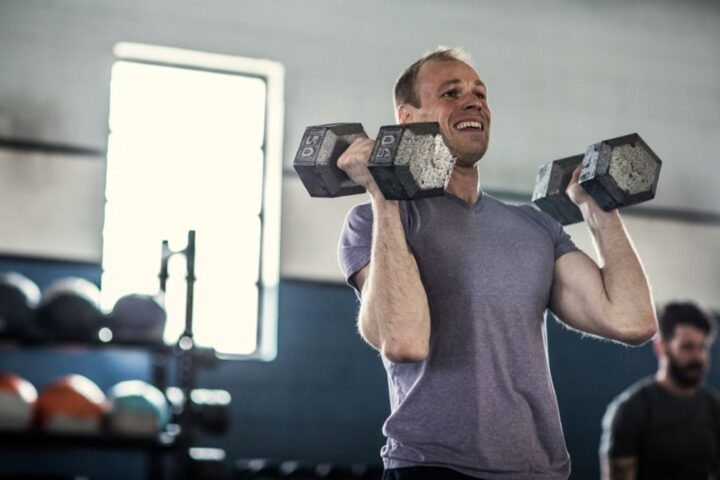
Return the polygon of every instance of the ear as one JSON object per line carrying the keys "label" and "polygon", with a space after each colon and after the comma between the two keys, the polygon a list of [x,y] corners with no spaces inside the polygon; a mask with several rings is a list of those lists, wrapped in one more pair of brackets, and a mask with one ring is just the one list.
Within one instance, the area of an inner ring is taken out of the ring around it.
{"label": "ear", "polygon": [[664,342],[660,337],[659,334],[653,341],[653,349],[655,353],[655,354],[658,358],[662,358],[666,356],[666,346]]}
{"label": "ear", "polygon": [[415,107],[409,104],[402,104],[397,107],[397,121],[401,124],[412,123],[414,115]]}

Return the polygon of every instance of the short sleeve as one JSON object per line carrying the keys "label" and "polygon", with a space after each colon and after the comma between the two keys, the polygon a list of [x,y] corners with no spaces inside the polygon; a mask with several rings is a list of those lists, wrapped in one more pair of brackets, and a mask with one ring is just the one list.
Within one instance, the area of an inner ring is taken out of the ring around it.
{"label": "short sleeve", "polygon": [[550,235],[554,243],[554,252],[555,260],[568,253],[574,251],[579,250],[570,236],[564,229],[562,225],[550,215],[538,209],[533,205],[521,205],[520,209],[545,229]]}
{"label": "short sleeve", "polygon": [[601,455],[611,457],[638,456],[639,445],[644,427],[644,423],[647,418],[647,405],[643,398],[643,391],[635,391],[633,395],[622,394],[609,405],[602,422],[603,430],[600,451]]}
{"label": "short sleeve", "polygon": [[338,247],[338,257],[339,263],[348,284],[355,289],[359,297],[359,292],[356,285],[352,282],[352,276],[360,270],[370,262],[372,239],[372,227],[373,219],[372,210],[370,204],[356,205],[347,215],[339,240]]}

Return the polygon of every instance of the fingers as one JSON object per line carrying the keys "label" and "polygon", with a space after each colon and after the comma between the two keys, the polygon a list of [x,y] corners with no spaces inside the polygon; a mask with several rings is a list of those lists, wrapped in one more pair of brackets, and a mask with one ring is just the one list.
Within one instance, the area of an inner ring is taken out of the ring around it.
{"label": "fingers", "polygon": [[368,169],[368,164],[374,147],[375,141],[369,138],[358,138],[346,149],[337,161],[337,166],[347,174],[349,178],[365,188],[371,193],[377,188],[374,180]]}
{"label": "fingers", "polygon": [[591,198],[580,184],[579,179],[582,169],[582,163],[574,169],[570,180],[566,189],[566,193],[572,202],[579,206],[591,200]]}
{"label": "fingers", "polygon": [[570,185],[579,183],[579,179],[582,169],[582,163],[575,168],[575,169],[572,174],[569,184]]}
{"label": "fingers", "polygon": [[347,172],[350,169],[365,166],[367,166],[374,144],[374,140],[367,138],[358,138],[345,150],[338,160],[338,167]]}

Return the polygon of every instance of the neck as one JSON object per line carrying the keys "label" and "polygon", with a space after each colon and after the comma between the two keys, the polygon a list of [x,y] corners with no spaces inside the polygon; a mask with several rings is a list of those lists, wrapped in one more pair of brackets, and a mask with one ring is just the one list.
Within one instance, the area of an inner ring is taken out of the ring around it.
{"label": "neck", "polygon": [[655,379],[660,386],[671,394],[682,397],[688,397],[694,395],[700,387],[699,384],[692,387],[688,387],[681,385],[674,381],[667,371],[667,369],[661,369],[656,373]]}
{"label": "neck", "polygon": [[480,185],[479,174],[477,166],[460,166],[456,164],[453,169],[445,189],[449,193],[463,200],[468,203],[473,204],[477,203],[480,195]]}

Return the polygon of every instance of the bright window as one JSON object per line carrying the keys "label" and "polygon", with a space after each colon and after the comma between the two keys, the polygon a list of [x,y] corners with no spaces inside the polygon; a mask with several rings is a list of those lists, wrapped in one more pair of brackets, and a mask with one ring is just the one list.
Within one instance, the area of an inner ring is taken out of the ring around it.
{"label": "bright window", "polygon": [[[182,249],[186,244],[188,230],[196,230],[196,277],[193,316],[195,343],[210,346],[222,353],[248,355],[269,359],[275,356],[279,242],[279,208],[281,171],[282,67],[273,62],[134,44],[120,44],[115,48],[118,59],[112,68],[102,280],[103,300],[107,309],[124,293],[158,293],[162,240],[169,240],[171,249]],[[164,340],[173,344],[183,331],[185,319],[185,261],[177,255],[171,258],[165,303],[169,315]]]}

